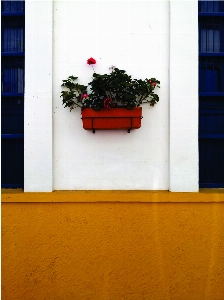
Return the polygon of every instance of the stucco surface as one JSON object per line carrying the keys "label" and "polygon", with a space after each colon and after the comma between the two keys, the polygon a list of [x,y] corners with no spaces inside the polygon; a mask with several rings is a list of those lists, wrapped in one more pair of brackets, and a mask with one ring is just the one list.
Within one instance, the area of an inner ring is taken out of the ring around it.
{"label": "stucco surface", "polygon": [[[165,1],[54,1],[53,10],[54,21],[53,48],[53,89],[52,93],[53,103],[53,190],[129,190],[133,189],[144,190],[169,190],[169,122],[168,118],[169,92],[169,3]],[[71,112],[63,107],[61,95],[62,87],[62,81],[71,75],[78,76],[78,83],[86,85],[91,81],[93,70],[86,62],[89,57],[97,59],[94,68],[95,72],[101,74],[109,73],[110,66],[114,65],[118,68],[124,70],[134,78],[157,78],[161,83],[161,88],[156,90],[160,98],[159,104],[152,108],[148,105],[143,105],[143,116],[141,129],[132,130],[130,134],[123,130],[98,130],[95,134],[82,128],[80,109],[75,109]],[[40,189],[26,189],[27,192],[44,191]],[[38,20],[36,27],[42,26],[45,30],[45,24],[40,25]],[[32,164],[27,164],[30,169]],[[38,150],[40,144],[36,144]]]}
{"label": "stucco surface", "polygon": [[[25,100],[24,131],[25,136],[24,171],[24,191],[29,192],[50,192],[54,190],[118,190],[169,190],[179,192],[198,192],[198,186],[198,35],[198,16],[197,1],[40,1],[26,1],[26,31]],[[80,110],[75,110],[70,113],[68,109],[64,109],[60,97],[62,80],[71,75],[78,76],[81,84],[87,84],[91,81],[93,70],[85,61],[91,56],[96,59],[95,72],[103,74],[109,72],[109,68],[112,64],[136,78],[157,77],[161,82],[161,88],[157,91],[161,101],[153,108],[144,104],[142,125],[139,130],[133,130],[130,135],[124,131],[97,131],[95,135],[82,129]]]}
{"label": "stucco surface", "polygon": [[162,300],[224,300],[224,203],[67,203],[2,203],[2,299],[15,300],[47,299],[66,300],[118,300],[122,299],[127,300],[149,299]]}

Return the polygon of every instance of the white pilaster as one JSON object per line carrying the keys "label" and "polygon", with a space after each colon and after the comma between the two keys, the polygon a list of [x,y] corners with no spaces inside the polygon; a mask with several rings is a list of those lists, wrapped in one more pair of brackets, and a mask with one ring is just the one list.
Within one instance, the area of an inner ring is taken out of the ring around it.
{"label": "white pilaster", "polygon": [[177,192],[193,192],[198,191],[198,1],[171,1],[170,2],[170,191]]}
{"label": "white pilaster", "polygon": [[25,38],[25,96],[24,127],[24,146],[25,150],[24,155],[24,192],[52,191],[52,23],[53,21],[52,10],[53,0],[47,1],[26,1]]}

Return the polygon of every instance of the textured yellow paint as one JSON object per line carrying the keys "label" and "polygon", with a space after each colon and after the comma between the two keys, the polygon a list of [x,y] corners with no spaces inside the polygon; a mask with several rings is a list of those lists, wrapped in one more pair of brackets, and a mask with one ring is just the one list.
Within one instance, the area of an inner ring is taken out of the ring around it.
{"label": "textured yellow paint", "polygon": [[213,194],[210,190],[203,190],[199,193],[173,193],[166,191],[135,191],[137,190],[129,191],[62,191],[55,191],[51,193],[23,193],[22,190],[10,190],[4,189],[2,192],[2,202],[60,202],[80,202],[84,203],[89,202],[139,202],[145,203],[152,202],[170,203],[175,202],[179,203],[186,202],[200,202],[198,203],[207,202],[224,202],[224,189],[217,190],[213,190]]}
{"label": "textured yellow paint", "polygon": [[[99,203],[74,203],[39,203],[11,203],[3,202],[2,207],[2,300],[29,300],[33,299],[46,300],[143,300],[224,300],[224,206],[222,202],[216,203],[131,203],[127,202]],[[210,194],[212,202],[214,194]]]}

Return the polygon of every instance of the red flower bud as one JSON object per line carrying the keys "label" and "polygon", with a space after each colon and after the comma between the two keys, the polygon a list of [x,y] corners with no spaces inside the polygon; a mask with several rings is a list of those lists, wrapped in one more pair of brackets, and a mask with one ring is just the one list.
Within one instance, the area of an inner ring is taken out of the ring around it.
{"label": "red flower bud", "polygon": [[96,64],[96,60],[95,59],[91,57],[92,58],[90,58],[87,60],[87,64],[91,65],[92,64]]}

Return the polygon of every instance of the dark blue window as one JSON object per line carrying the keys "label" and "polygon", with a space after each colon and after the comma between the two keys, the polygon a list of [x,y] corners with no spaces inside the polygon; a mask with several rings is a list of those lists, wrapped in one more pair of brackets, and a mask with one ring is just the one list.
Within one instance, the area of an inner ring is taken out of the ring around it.
{"label": "dark blue window", "polygon": [[198,6],[199,4],[199,187],[210,188],[224,188],[224,1],[199,1]]}
{"label": "dark blue window", "polygon": [[24,68],[25,46],[25,1],[1,1],[1,115],[1,168],[2,188],[22,188],[24,184]]}

